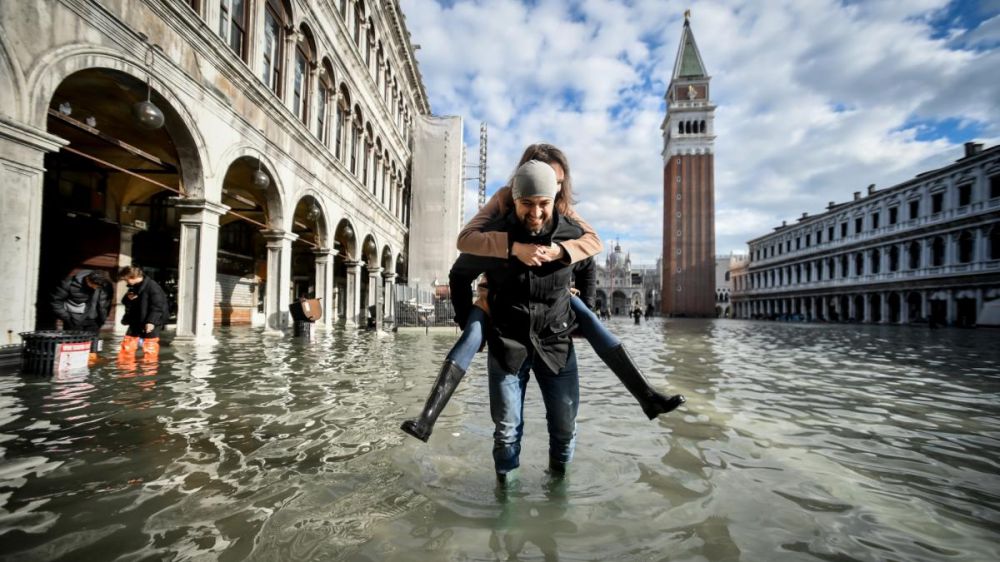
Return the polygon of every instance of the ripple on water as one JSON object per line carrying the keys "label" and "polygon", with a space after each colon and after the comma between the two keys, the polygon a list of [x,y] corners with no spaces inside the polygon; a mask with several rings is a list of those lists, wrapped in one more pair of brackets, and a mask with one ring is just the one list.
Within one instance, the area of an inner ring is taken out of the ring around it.
{"label": "ripple on water", "polygon": [[520,482],[499,494],[493,476],[484,354],[479,354],[427,445],[399,432],[401,419],[417,412],[455,334],[398,334],[381,339],[356,331],[321,332],[312,343],[248,330],[222,330],[216,348],[166,346],[158,363],[108,361],[94,369],[48,379],[4,377],[0,387],[0,554],[40,559],[212,559],[299,560],[561,559],[614,560],[680,559],[999,560],[1000,475],[1000,354],[987,331],[930,331],[900,327],[777,324],[735,321],[654,321],[638,326],[615,320],[610,323],[655,386],[689,397],[679,411],[650,422],[587,345],[580,341],[581,397],[577,452],[569,478],[556,481],[545,474],[547,439],[537,386],[530,384]]}

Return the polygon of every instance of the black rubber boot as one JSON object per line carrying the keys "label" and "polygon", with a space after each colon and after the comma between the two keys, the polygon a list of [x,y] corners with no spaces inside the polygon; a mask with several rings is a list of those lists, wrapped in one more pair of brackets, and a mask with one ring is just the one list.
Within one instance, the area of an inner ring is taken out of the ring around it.
{"label": "black rubber boot", "polygon": [[442,367],[440,372],[429,395],[419,418],[415,420],[407,420],[402,423],[401,429],[408,434],[426,443],[431,434],[435,423],[440,413],[447,404],[466,371],[460,368],[457,364],[450,360],[446,360]]}
{"label": "black rubber boot", "polygon": [[651,420],[661,414],[671,412],[687,400],[681,395],[667,396],[652,388],[622,344],[598,354],[616,375],[630,393],[636,398],[647,417]]}

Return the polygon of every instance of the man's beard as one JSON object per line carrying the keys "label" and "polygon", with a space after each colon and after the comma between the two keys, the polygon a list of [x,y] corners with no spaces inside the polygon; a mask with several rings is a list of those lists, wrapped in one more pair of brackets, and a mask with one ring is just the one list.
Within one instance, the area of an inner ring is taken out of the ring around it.
{"label": "man's beard", "polygon": [[542,222],[540,226],[530,225],[528,221],[528,217],[521,218],[521,226],[532,236],[538,236],[549,232],[552,227],[552,219],[550,215],[546,220]]}

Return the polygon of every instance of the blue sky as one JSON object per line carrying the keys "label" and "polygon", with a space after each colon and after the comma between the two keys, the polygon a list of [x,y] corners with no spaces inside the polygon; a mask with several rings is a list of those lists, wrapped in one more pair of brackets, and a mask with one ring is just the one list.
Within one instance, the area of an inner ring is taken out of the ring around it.
{"label": "blue sky", "polygon": [[[829,201],[844,201],[873,183],[884,188],[960,157],[963,142],[974,140],[992,146],[1000,140],[1000,4],[1000,0],[832,1],[828,0],[709,1],[515,0],[401,0],[431,104],[435,114],[462,116],[470,154],[477,154],[479,123],[484,120],[490,129],[488,190],[491,194],[507,180],[524,146],[541,140],[561,146],[570,157],[580,214],[594,225],[606,243],[617,238],[637,263],[654,263],[661,250],[662,204],[663,95],[672,71],[685,9],[692,9],[691,25],[710,76],[716,111],[716,253],[745,252],[745,243],[787,220],[821,212]],[[474,183],[466,196],[468,217],[475,209]]]}

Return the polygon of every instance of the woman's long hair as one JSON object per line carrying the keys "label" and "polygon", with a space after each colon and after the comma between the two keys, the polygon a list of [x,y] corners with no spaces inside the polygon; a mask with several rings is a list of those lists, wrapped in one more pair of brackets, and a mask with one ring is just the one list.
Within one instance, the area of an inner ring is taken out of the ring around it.
{"label": "woman's long hair", "polygon": [[518,164],[517,168],[529,161],[536,160],[550,164],[556,163],[561,166],[565,174],[561,187],[554,200],[555,207],[561,215],[567,214],[574,202],[573,198],[571,174],[567,157],[561,150],[554,146],[546,143],[535,143],[526,148]]}

